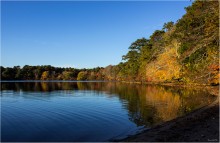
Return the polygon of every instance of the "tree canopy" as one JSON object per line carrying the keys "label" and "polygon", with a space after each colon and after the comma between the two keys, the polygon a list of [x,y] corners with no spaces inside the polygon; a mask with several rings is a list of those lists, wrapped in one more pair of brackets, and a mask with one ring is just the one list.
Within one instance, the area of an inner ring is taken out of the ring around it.
{"label": "tree canopy", "polygon": [[13,68],[1,66],[1,80],[52,80],[56,79],[61,80],[108,80],[131,81],[158,82],[173,82],[213,84],[214,85],[219,84],[218,80],[219,76],[219,1],[204,1],[194,1],[192,5],[185,8],[186,14],[175,23],[171,21],[164,24],[162,29],[155,30],[149,38],[142,38],[135,40],[128,48],[128,52],[122,56],[122,62],[117,65],[110,65],[104,68],[100,67],[89,69],[61,68],[48,65],[40,66],[32,66],[26,65],[22,68],[18,66],[14,66]]}

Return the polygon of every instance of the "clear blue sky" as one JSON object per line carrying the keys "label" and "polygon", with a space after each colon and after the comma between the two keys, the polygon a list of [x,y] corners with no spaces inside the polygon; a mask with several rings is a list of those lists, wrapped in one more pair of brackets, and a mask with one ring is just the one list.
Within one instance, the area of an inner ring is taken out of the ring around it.
{"label": "clear blue sky", "polygon": [[4,66],[11,67],[17,65],[23,66],[26,65],[49,65],[62,67],[89,68],[100,66],[104,67],[111,64],[113,65],[118,64],[121,60],[122,55],[127,53],[129,45],[137,39],[144,37],[148,38],[156,29],[161,29],[164,23],[170,21],[176,22],[185,12],[184,7],[191,5],[191,1],[176,1],[164,2],[160,1],[130,2],[57,2],[46,2],[42,1],[34,2],[1,2],[1,31],[2,37],[1,42],[1,65]]}

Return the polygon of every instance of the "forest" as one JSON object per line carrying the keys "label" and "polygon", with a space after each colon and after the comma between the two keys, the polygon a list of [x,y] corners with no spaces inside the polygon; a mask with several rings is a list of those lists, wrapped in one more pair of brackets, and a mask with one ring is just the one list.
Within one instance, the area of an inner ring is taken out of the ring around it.
{"label": "forest", "polygon": [[154,31],[149,38],[141,38],[134,41],[128,48],[128,52],[122,56],[122,62],[117,65],[110,65],[106,67],[98,67],[91,69],[61,68],[48,65],[36,66],[25,65],[24,67],[17,66],[11,67],[5,67],[1,66],[1,80],[98,80],[121,81],[137,82],[180,83],[193,83],[213,85],[218,85],[220,76],[219,71],[219,5],[218,1],[194,1],[192,5],[185,8],[186,14],[176,22],[168,22],[164,24],[162,29]]}

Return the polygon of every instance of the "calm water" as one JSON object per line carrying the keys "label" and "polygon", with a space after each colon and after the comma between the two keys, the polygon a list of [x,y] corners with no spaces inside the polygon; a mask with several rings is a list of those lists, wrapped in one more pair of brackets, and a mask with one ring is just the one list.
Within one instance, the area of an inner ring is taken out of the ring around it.
{"label": "calm water", "polygon": [[215,100],[214,96],[208,94],[208,92],[200,90],[148,85],[126,84],[111,82],[3,82],[1,86],[1,135],[2,141],[42,141],[46,142],[51,141],[107,141],[124,138],[128,136],[149,128],[155,125],[175,118],[183,115],[195,109],[210,103]]}

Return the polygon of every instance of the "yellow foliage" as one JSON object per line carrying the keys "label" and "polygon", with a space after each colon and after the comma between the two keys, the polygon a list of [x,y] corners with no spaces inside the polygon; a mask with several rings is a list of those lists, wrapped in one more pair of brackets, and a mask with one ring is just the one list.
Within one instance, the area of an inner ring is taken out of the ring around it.
{"label": "yellow foliage", "polygon": [[[178,62],[177,60],[178,58],[178,53],[176,52],[179,45],[175,40],[174,42],[173,40],[172,45],[167,46],[162,54],[160,54],[156,60],[148,64],[146,70],[146,76],[148,80],[161,82],[165,81],[169,81],[173,79],[178,79],[180,76],[180,72],[181,66]],[[170,48],[171,47],[173,48]]]}
{"label": "yellow foliage", "polygon": [[49,71],[45,71],[42,73],[41,80],[47,80],[49,77]]}

